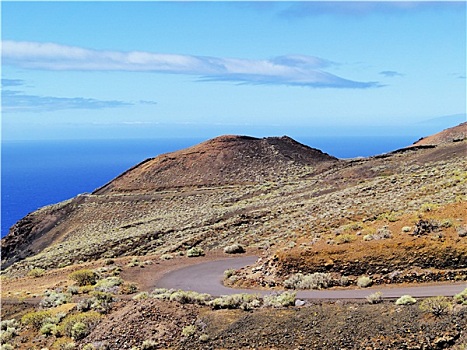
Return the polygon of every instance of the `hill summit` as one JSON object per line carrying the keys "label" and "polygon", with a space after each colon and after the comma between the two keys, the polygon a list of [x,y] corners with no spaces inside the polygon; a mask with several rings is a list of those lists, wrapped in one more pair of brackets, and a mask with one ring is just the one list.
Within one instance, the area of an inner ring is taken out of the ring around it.
{"label": "hill summit", "polygon": [[102,194],[120,192],[142,192],[173,188],[196,186],[230,185],[237,184],[254,183],[281,178],[285,173],[309,166],[317,166],[325,162],[335,162],[336,158],[320,151],[302,144],[287,136],[277,137],[257,138],[246,136],[224,135],[204,142],[189,148],[148,159],[125,172],[111,182],[96,190],[93,194]]}

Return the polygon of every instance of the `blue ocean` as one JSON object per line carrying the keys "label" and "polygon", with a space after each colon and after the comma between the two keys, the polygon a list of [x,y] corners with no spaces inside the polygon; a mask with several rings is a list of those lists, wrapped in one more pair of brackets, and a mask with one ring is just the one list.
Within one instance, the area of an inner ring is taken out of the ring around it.
{"label": "blue ocean", "polygon": [[[110,181],[124,171],[147,158],[192,146],[204,140],[195,138],[176,138],[178,139],[125,140],[21,141],[2,141],[1,157],[1,237],[5,236],[13,224],[29,213],[43,206],[69,199],[81,193],[90,192]],[[365,157],[384,153],[407,146],[416,140],[409,136],[402,137],[341,137],[337,139],[328,137],[296,138],[296,140],[339,158]]]}

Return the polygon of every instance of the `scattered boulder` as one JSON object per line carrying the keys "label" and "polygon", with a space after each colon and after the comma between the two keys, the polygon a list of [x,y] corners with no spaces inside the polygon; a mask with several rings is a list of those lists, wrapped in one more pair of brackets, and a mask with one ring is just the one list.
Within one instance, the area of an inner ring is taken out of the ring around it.
{"label": "scattered boulder", "polygon": [[415,236],[419,236],[426,235],[439,229],[438,225],[434,222],[432,221],[424,220],[420,219],[417,223],[413,232],[414,237]]}
{"label": "scattered boulder", "polygon": [[295,306],[300,307],[306,304],[306,301],[298,299],[296,299],[295,302]]}

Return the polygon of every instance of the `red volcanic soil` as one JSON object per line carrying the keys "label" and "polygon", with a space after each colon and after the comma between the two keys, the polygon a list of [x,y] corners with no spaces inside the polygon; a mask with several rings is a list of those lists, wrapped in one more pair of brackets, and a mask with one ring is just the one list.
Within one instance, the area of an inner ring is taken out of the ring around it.
{"label": "red volcanic soil", "polygon": [[144,161],[97,190],[93,194],[102,194],[116,192],[126,192],[130,191],[141,192],[189,186],[204,186],[255,183],[279,178],[286,173],[293,171],[298,171],[305,166],[318,166],[324,163],[334,162],[338,159],[325,153],[302,144],[286,136],[280,137],[256,138],[244,136],[236,136],[228,135],[215,138],[186,149],[161,155]]}

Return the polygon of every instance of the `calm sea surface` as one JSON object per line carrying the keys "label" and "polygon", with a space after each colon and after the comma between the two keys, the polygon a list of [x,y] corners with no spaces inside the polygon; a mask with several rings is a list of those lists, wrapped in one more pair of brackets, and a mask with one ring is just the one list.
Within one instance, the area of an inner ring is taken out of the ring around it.
{"label": "calm sea surface", "polygon": [[[90,192],[111,180],[130,167],[150,157],[188,147],[204,140],[193,138],[179,139],[130,140],[21,141],[3,141],[1,153],[1,237],[5,236],[12,225],[27,214],[43,206],[59,202],[73,197],[81,193]],[[388,152],[408,145],[415,141],[412,137],[351,137],[335,139],[323,137],[305,138],[295,138],[303,143],[340,158],[364,157]]]}

